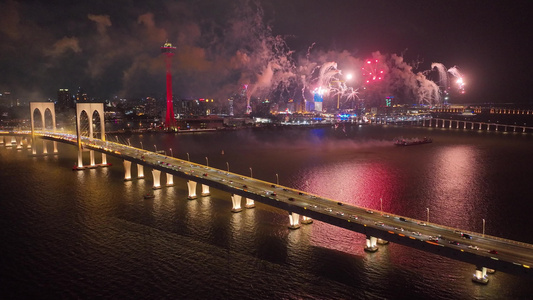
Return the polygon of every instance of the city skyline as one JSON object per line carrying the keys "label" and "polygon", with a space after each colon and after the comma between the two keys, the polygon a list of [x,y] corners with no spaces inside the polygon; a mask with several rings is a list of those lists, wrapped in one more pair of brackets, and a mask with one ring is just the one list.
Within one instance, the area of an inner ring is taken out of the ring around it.
{"label": "city skyline", "polygon": [[[292,87],[295,78],[312,91],[317,80],[311,79],[314,69],[334,61],[338,70],[355,73],[351,88],[362,88],[359,65],[368,58],[378,57],[411,67],[402,84],[420,78],[419,74],[431,69],[434,62],[449,68],[457,67],[465,77],[465,95],[457,99],[455,103],[512,102],[530,102],[531,86],[527,75],[531,60],[522,44],[526,19],[525,1],[516,2],[512,5],[497,4],[487,5],[479,1],[438,3],[378,1],[374,3],[335,1],[329,3],[296,0],[285,3],[281,1],[216,1],[167,1],[152,5],[119,2],[112,5],[97,3],[72,4],[62,1],[51,3],[9,1],[1,5],[0,62],[0,88],[31,101],[40,101],[56,97],[58,89],[82,86],[91,95],[97,98],[128,97],[136,98],[164,94],[164,61],[158,54],[159,47],[167,39],[177,46],[176,63],[172,73],[176,97],[205,97],[225,99],[238,92],[241,84],[249,84],[248,97],[263,97],[279,87],[286,92],[285,98],[311,98],[310,93],[296,93],[301,89]],[[418,91],[404,91],[406,99]]]}

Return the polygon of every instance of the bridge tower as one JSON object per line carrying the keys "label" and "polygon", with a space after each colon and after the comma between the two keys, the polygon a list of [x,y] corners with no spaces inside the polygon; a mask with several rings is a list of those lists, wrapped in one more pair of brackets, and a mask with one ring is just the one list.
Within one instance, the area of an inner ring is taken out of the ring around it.
{"label": "bridge tower", "polygon": [[[52,102],[30,102],[30,109],[31,131],[32,155],[36,155],[35,136],[35,125],[34,114],[36,110],[40,113],[42,121],[42,130],[45,131],[46,129],[46,123],[45,114],[47,110],[51,113],[52,121],[52,132],[56,132],[56,127],[55,104]],[[43,140],[43,154],[47,154],[46,140]],[[57,142],[53,141],[53,153],[57,153]]]}
{"label": "bridge tower", "polygon": [[176,50],[176,47],[173,47],[172,44],[167,41],[161,48],[161,53],[165,56],[166,70],[166,106],[167,104],[166,110],[165,129],[172,129],[176,127],[176,121],[174,117],[173,104],[172,86],[171,63],[172,58],[175,54]]}
{"label": "bridge tower", "polygon": [[[88,117],[89,133],[89,138],[92,139],[94,138],[93,125],[93,116],[96,112],[100,120],[100,124],[101,140],[105,142],[105,121],[104,114],[103,103],[76,103],[76,129],[77,133],[78,155],[78,159],[77,166],[74,168],[77,170],[81,170],[87,168],[83,165],[82,154],[83,150],[81,142],[81,116],[84,111]],[[90,155],[91,161],[89,167],[96,167],[94,160],[94,150],[90,150]],[[102,153],[102,162],[99,166],[108,166],[105,153]]]}

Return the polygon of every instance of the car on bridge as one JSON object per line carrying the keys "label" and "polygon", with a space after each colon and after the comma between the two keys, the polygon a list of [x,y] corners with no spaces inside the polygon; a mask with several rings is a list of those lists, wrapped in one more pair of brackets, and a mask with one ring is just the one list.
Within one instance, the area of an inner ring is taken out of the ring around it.
{"label": "car on bridge", "polygon": [[472,238],[469,234],[463,233],[462,234],[462,238],[467,239],[472,239]]}

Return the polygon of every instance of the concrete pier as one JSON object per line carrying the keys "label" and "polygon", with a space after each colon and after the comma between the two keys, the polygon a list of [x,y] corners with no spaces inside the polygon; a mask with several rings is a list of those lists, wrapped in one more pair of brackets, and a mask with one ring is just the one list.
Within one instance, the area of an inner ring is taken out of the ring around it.
{"label": "concrete pier", "polygon": [[289,229],[296,229],[300,228],[300,225],[299,214],[291,212],[289,212],[289,220],[290,222]]}
{"label": "concrete pier", "polygon": [[140,164],[137,164],[137,178],[139,179],[143,179],[144,177],[144,166]]}
{"label": "concrete pier", "polygon": [[188,182],[187,180],[188,194],[188,199],[191,200],[196,199],[197,197],[196,190],[197,182],[189,180]]}
{"label": "concrete pier", "polygon": [[202,184],[202,189],[201,196],[209,196],[210,194],[210,187],[208,185]]}
{"label": "concrete pier", "polygon": [[305,216],[302,216],[301,224],[311,224],[313,223],[313,219],[309,217]]}
{"label": "concrete pier", "polygon": [[152,170],[153,182],[153,189],[160,189],[161,187],[160,181],[161,171],[157,170],[153,169],[155,170]]}
{"label": "concrete pier", "polygon": [[245,198],[245,208],[251,209],[249,208],[254,208],[255,206],[254,200],[247,198]]}
{"label": "concrete pier", "polygon": [[376,237],[368,236],[366,238],[366,245],[364,249],[365,251],[370,252],[375,252],[378,250],[377,243],[377,239]]}
{"label": "concrete pier", "polygon": [[475,273],[473,274],[472,281],[483,284],[487,284],[489,280],[487,274],[487,268],[485,267],[481,267],[477,266],[476,269]]}
{"label": "concrete pier", "polygon": [[169,173],[166,173],[166,180],[167,178],[166,186],[173,186],[174,184],[173,179],[173,175]]}
{"label": "concrete pier", "polygon": [[[131,180],[131,162],[126,160],[123,161],[123,162],[125,174],[124,176],[124,180],[127,181]],[[94,160],[94,157],[93,158]]]}
{"label": "concrete pier", "polygon": [[242,197],[239,195],[234,194],[231,196],[232,204],[232,212],[238,212],[242,211],[241,203]]}

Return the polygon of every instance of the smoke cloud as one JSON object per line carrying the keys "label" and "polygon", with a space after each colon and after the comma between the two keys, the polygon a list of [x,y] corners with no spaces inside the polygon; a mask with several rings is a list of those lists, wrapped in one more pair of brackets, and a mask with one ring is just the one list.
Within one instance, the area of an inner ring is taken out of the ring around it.
{"label": "smoke cloud", "polygon": [[[36,17],[32,12],[32,6],[23,2],[10,1],[0,5],[0,31],[4,40],[0,48],[3,54],[15,55],[9,45],[15,45],[22,60],[0,59],[4,68],[11,70],[28,70],[28,64],[34,65],[25,80],[3,79],[0,83],[1,90],[18,90],[19,95],[26,92],[30,95],[43,94],[54,99],[57,89],[83,87],[91,97],[106,99],[116,96],[138,98],[148,96],[163,97],[165,90],[165,64],[159,48],[167,40],[178,48],[172,63],[173,87],[175,97],[192,98],[213,98],[224,104],[226,99],[243,91],[243,86],[247,86],[246,95],[238,106],[248,106],[251,98],[268,99],[279,102],[311,100],[316,87],[324,87],[325,103],[339,99],[374,105],[390,94],[402,101],[433,104],[441,102],[439,85],[429,79],[423,71],[415,71],[400,55],[375,52],[371,56],[380,60],[385,71],[384,81],[372,86],[365,86],[360,71],[366,57],[359,57],[347,50],[328,50],[311,43],[302,51],[290,49],[286,40],[293,38],[275,35],[260,4],[254,1],[228,1],[195,1],[179,2],[171,1],[132,7],[129,1],[121,1],[105,10],[92,4],[62,4],[62,11],[53,6]],[[353,74],[353,80],[346,79],[346,74]],[[49,20],[65,20],[57,24]],[[32,48],[20,46],[32,44]]]}

